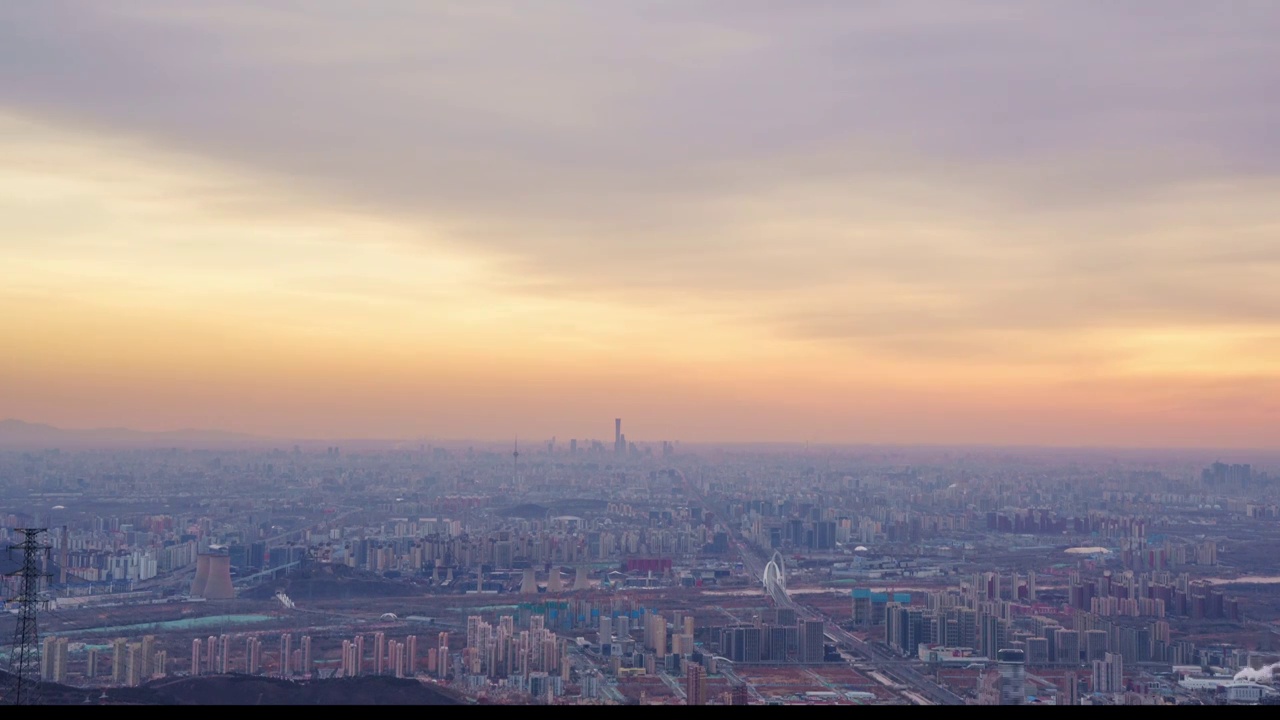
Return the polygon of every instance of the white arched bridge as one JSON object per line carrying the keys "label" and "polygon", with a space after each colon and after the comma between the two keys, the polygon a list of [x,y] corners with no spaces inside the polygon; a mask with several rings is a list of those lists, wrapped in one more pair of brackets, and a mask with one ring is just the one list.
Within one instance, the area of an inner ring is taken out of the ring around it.
{"label": "white arched bridge", "polygon": [[776,551],[766,565],[762,574],[763,585],[766,592],[780,605],[786,606],[790,603],[786,588],[785,560],[780,552]]}

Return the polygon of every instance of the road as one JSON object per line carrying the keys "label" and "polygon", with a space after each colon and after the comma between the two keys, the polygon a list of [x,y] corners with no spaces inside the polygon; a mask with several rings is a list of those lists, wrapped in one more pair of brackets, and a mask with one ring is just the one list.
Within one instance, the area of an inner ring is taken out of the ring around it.
{"label": "road", "polygon": [[734,684],[741,684],[746,686],[750,695],[758,702],[765,702],[767,699],[757,690],[755,686],[745,681],[738,675],[733,667],[731,662],[726,659],[721,659],[719,668],[720,673]]}
{"label": "road", "polygon": [[[798,618],[823,620],[827,637],[868,659],[878,671],[926,698],[931,702],[942,705],[966,705],[965,700],[921,673],[913,667],[901,664],[901,659],[884,650],[864,641],[838,626],[828,618],[798,604],[783,590],[769,593],[778,605],[795,611]],[[732,541],[743,559],[744,567],[761,583],[766,561],[734,535]]]}
{"label": "road", "polygon": [[681,700],[687,702],[687,694],[684,688],[677,681],[664,671],[660,671],[659,676],[669,689]]}

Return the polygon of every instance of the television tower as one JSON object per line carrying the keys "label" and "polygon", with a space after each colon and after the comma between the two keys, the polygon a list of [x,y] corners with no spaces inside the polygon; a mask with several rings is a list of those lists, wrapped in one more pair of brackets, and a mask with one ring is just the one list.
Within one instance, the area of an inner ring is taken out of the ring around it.
{"label": "television tower", "polygon": [[23,553],[22,567],[9,574],[20,578],[18,594],[16,598],[19,608],[10,657],[10,691],[7,699],[14,705],[33,704],[39,679],[40,660],[36,614],[39,605],[43,602],[40,592],[40,580],[48,575],[40,571],[38,560],[41,554],[50,550],[51,546],[41,543],[39,536],[47,531],[43,528],[22,528],[14,530],[25,537],[20,544],[11,544],[9,550],[11,555],[16,549]]}
{"label": "television tower", "polygon": [[518,436],[516,436],[514,445],[513,456],[513,490],[520,490],[520,482],[518,460],[519,456],[518,445]]}

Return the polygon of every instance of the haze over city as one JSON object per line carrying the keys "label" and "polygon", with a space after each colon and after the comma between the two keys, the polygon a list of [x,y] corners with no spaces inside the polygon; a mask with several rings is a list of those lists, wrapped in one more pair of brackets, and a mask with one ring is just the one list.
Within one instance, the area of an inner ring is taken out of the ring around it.
{"label": "haze over city", "polygon": [[1280,42],[1280,2],[1181,0],[276,0],[0,1],[0,706],[419,705],[584,706],[1280,706]]}
{"label": "haze over city", "polygon": [[1280,147],[1277,143],[1280,13],[1273,2],[802,2],[785,4],[738,0],[498,2],[256,3],[144,0],[123,4],[51,0],[0,7],[0,317],[7,348],[0,370],[0,416],[70,428],[213,429],[284,437],[413,438],[607,437],[600,423],[623,414],[636,436],[700,441],[941,444],[1273,447],[1280,410]]}

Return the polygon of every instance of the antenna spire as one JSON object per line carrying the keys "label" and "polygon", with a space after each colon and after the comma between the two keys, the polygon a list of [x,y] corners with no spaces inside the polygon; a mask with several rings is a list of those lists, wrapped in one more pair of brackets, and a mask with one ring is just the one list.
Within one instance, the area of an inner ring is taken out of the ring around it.
{"label": "antenna spire", "polygon": [[518,459],[520,454],[518,448],[518,433],[515,438],[513,453],[513,488],[519,489],[520,483]]}

